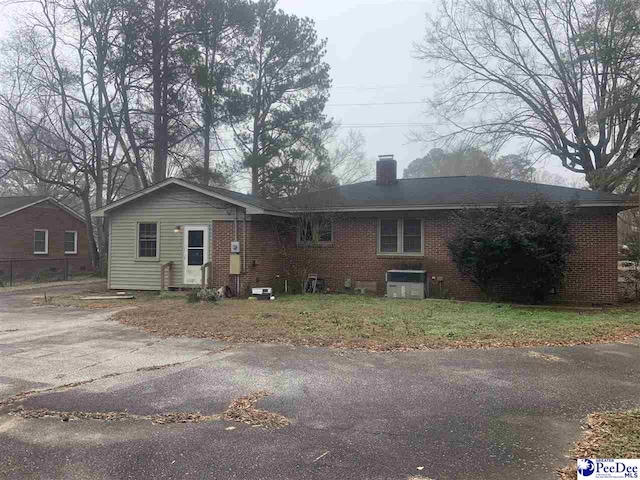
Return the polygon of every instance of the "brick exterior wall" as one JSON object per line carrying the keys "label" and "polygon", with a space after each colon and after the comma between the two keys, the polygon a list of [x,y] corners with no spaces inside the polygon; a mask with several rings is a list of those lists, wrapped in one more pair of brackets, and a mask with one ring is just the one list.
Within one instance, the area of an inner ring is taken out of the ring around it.
{"label": "brick exterior wall", "polygon": [[[261,286],[271,286],[277,277],[283,275],[282,258],[282,251],[271,217],[255,218],[245,223],[241,220],[237,222],[237,239],[241,244],[241,270],[239,290],[240,296],[248,296],[252,287]],[[238,288],[236,276],[229,274],[230,262],[230,246],[234,238],[234,223],[227,221],[214,221],[212,229],[212,245],[213,285],[217,286],[228,285],[236,294]],[[246,228],[246,243],[245,238],[244,228]]]}
{"label": "brick exterior wall", "polygon": [[[442,283],[434,282],[432,288],[437,289],[441,287],[449,297],[461,299],[482,299],[481,291],[457,271],[448,254],[447,241],[454,231],[450,212],[438,211],[408,216],[412,218],[422,217],[424,222],[424,256],[390,256],[377,254],[377,232],[379,215],[345,218],[335,221],[332,244],[305,248],[296,248],[293,236],[289,239],[289,256],[299,261],[328,281],[331,288],[342,289],[348,277],[355,286],[355,281],[375,281],[378,295],[384,294],[385,272],[390,269],[421,265],[431,276],[442,277]],[[583,209],[573,220],[571,230],[577,249],[571,256],[565,284],[556,297],[557,301],[600,304],[617,302],[617,234],[615,210]],[[246,295],[250,286],[270,286],[278,275],[287,278],[286,265],[275,230],[268,219],[247,221],[246,271],[241,276],[241,295]],[[214,222],[213,231],[214,285],[228,284],[235,290],[232,276],[228,275],[229,267],[229,246],[233,236],[233,222]],[[242,243],[242,222],[238,222],[238,237]]]}
{"label": "brick exterior wall", "polygon": [[[0,218],[0,275],[0,279],[8,280],[9,269],[12,268],[14,280],[24,280],[44,271],[53,278],[64,274],[65,263],[71,273],[93,270],[89,259],[86,227],[85,223],[57,206],[47,203],[42,203],[19,211],[4,217]],[[33,254],[34,229],[48,229],[48,254]],[[64,235],[66,230],[78,232],[77,254],[64,254]],[[10,268],[9,259],[14,259]]]}
{"label": "brick exterior wall", "polygon": [[576,250],[570,259],[565,285],[560,292],[560,298],[570,302],[585,303],[616,303],[618,299],[617,240],[617,215],[615,210],[596,210],[589,213],[578,214],[573,219],[570,231],[576,244]]}

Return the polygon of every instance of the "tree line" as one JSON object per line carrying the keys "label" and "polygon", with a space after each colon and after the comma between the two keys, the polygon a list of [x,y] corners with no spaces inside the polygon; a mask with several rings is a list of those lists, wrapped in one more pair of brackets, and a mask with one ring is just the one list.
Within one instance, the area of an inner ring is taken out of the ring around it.
{"label": "tree line", "polygon": [[557,159],[565,169],[584,175],[591,189],[628,195],[639,192],[640,172],[640,6],[636,0],[440,0],[438,10],[428,16],[424,41],[415,47],[416,56],[428,63],[431,75],[440,81],[436,94],[430,98],[430,111],[439,118],[441,127],[416,135],[420,140],[474,145],[498,150],[504,145],[518,142],[532,153]]}
{"label": "tree line", "polygon": [[[353,176],[349,163],[364,164],[363,137],[355,132],[336,143],[337,128],[323,113],[331,84],[328,64],[324,61],[326,41],[318,38],[313,21],[277,10],[275,0],[35,0],[14,5],[20,9],[15,29],[2,41],[0,59],[0,176],[6,188],[29,193],[52,193],[76,203],[88,219],[91,211],[123,195],[162,181],[169,176],[180,176],[202,184],[227,185],[230,175],[248,170],[253,194],[269,197],[294,193],[309,186],[336,185],[336,170]],[[91,258],[96,266],[106,247],[106,229],[100,221],[88,224]]]}

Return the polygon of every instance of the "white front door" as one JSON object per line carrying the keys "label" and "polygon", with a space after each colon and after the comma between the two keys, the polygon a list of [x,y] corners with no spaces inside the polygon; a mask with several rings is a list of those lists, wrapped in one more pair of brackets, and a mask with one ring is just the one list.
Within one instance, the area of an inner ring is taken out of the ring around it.
{"label": "white front door", "polygon": [[188,285],[197,285],[201,284],[202,276],[202,266],[209,261],[209,230],[207,225],[192,225],[184,227],[184,246],[183,263],[184,265],[183,284]]}

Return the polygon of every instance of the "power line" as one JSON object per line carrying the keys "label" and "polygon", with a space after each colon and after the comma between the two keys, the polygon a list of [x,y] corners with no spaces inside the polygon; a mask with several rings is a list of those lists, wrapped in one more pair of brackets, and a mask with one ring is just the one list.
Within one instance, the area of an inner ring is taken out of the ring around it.
{"label": "power line", "polygon": [[380,89],[403,88],[414,88],[429,87],[432,85],[426,84],[394,84],[389,85],[337,85],[332,87],[333,89],[340,90],[356,89],[361,90],[375,90]]}
{"label": "power line", "polygon": [[357,103],[330,103],[325,106],[329,107],[333,107],[354,106],[373,106],[396,105],[406,105],[421,104],[425,104],[430,103],[425,101],[403,101],[401,102],[379,102]]}
{"label": "power line", "polygon": [[376,124],[344,124],[336,125],[340,128],[383,128],[406,127],[433,127],[438,126],[441,124],[431,123],[380,123]]}

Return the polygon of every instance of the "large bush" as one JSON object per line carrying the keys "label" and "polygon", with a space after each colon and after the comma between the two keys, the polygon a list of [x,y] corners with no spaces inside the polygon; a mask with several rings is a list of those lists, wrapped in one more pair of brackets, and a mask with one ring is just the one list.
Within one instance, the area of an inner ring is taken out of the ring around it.
{"label": "large bush", "polygon": [[508,298],[513,300],[538,303],[544,301],[549,293],[560,286],[566,271],[569,255],[575,247],[569,232],[569,222],[573,204],[558,205],[539,200],[526,207],[515,207],[504,204],[494,209],[467,209],[454,216],[455,232],[448,245],[451,256],[459,271],[466,275],[490,298]]}

